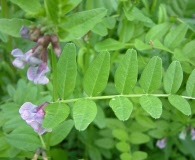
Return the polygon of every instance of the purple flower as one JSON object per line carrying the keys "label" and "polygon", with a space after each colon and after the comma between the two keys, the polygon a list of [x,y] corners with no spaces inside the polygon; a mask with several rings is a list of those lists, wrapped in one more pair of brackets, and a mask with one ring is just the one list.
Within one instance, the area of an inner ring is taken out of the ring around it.
{"label": "purple flower", "polygon": [[164,139],[161,139],[156,142],[156,146],[161,149],[165,148],[166,144],[166,138],[162,138]]}
{"label": "purple flower", "polygon": [[14,49],[14,51],[13,49],[11,53],[15,58],[16,59],[12,62],[15,67],[22,69],[24,68],[25,64],[33,65],[37,65],[41,63],[42,61],[42,60],[34,56],[33,57],[32,49],[27,52],[24,55],[23,52],[19,49]]}
{"label": "purple flower", "polygon": [[195,129],[193,128],[191,128],[191,140],[195,140]]}
{"label": "purple flower", "polygon": [[25,102],[21,107],[19,110],[19,112],[21,115],[22,119],[24,119],[34,130],[36,132],[41,135],[42,134],[45,132],[50,132],[53,130],[51,129],[46,129],[42,127],[42,123],[44,118],[45,113],[44,110],[45,106],[49,103],[46,103],[46,102],[38,106],[35,105],[30,102]]}
{"label": "purple flower", "polygon": [[34,82],[36,84],[46,84],[50,81],[49,80],[45,75],[48,71],[49,73],[49,69],[46,63],[42,62],[44,63],[40,63],[38,66],[34,67],[34,66],[29,67],[28,71],[27,72],[27,76],[29,80]]}

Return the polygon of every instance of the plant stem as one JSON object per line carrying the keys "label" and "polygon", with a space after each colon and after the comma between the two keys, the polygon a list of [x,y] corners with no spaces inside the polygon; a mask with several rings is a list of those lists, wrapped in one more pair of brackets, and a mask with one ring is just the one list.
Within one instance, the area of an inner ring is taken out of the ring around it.
{"label": "plant stem", "polygon": [[[116,97],[120,97],[133,98],[140,97],[145,95],[149,95],[157,97],[167,97],[171,94],[131,94],[127,95],[113,95],[103,96],[89,97],[85,97],[83,98],[94,100],[109,99],[115,98]],[[61,102],[65,103],[69,103],[77,101],[81,99],[84,99],[82,98],[75,98],[75,99],[59,100]],[[186,99],[188,99],[195,100],[195,97],[181,96],[182,97]]]}
{"label": "plant stem", "polygon": [[51,50],[52,64],[52,70],[53,78],[52,76],[53,80],[53,101],[56,101],[58,97],[57,94],[57,75],[58,77],[57,72],[57,63],[56,56],[53,51],[54,50]]}
{"label": "plant stem", "polygon": [[46,145],[41,135],[39,135],[40,141],[41,139],[42,147],[45,151],[46,149]]}

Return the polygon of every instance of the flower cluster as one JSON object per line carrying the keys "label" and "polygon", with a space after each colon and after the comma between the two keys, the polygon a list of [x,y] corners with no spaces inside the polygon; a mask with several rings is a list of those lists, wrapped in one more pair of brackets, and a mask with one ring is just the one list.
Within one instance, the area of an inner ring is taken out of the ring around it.
{"label": "flower cluster", "polygon": [[34,130],[36,132],[40,135],[41,135],[45,132],[50,132],[53,130],[51,129],[46,129],[42,127],[42,123],[44,118],[45,113],[44,111],[45,105],[46,107],[48,103],[46,102],[38,106],[35,105],[29,102],[25,102],[21,107],[19,110],[19,112],[21,115],[22,119],[24,119]]}
{"label": "flower cluster", "polygon": [[31,67],[28,68],[27,75],[28,79],[36,84],[46,84],[50,81],[49,80],[45,75],[49,71],[49,67],[47,65],[48,54],[48,50],[47,49],[50,43],[51,43],[52,46],[55,54],[58,56],[60,55],[61,51],[59,43],[58,38],[55,34],[49,35],[43,35],[38,27],[31,27],[30,29],[25,26],[23,26],[20,31],[20,33],[22,37],[30,40],[36,42],[36,45],[31,49],[24,54],[20,49],[13,49],[11,53],[15,58],[13,62],[12,62],[14,66],[18,68],[23,69],[26,64],[27,64]]}

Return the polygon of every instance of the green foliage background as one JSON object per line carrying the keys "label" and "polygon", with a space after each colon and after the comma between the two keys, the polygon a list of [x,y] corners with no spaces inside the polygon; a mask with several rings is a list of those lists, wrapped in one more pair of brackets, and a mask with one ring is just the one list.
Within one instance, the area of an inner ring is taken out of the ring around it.
{"label": "green foliage background", "polygon": [[[195,141],[191,140],[190,128],[195,128],[195,36],[195,0],[189,0],[77,0],[35,0],[31,1],[25,0],[1,0],[0,37],[0,139],[0,159],[31,159],[39,147],[45,148],[49,159],[60,160],[73,159],[98,160],[110,159],[119,160],[157,160],[168,160],[172,159],[183,160],[195,160]],[[46,86],[35,85],[28,81],[26,75],[26,69],[20,70],[13,67],[12,62],[13,58],[10,53],[12,49],[19,48],[25,52],[33,47],[34,43],[20,37],[19,31],[23,24],[27,26],[34,25],[40,27],[45,34],[55,33],[59,36],[62,52],[59,58],[55,57],[49,46],[49,63],[51,71],[48,75],[50,81]],[[44,128],[53,128],[52,133],[46,133],[40,138],[21,118],[18,111],[21,105],[28,101],[38,105],[46,101],[51,103],[45,108],[46,114],[43,124]],[[166,146],[163,150],[156,147],[156,141],[166,137]],[[179,139],[179,135],[184,129],[188,133],[184,140]]]}

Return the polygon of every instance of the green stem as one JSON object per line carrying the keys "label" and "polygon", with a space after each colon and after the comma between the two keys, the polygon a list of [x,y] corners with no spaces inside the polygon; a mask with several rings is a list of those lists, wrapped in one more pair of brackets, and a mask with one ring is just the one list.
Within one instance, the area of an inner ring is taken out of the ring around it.
{"label": "green stem", "polygon": [[1,4],[2,8],[1,6],[2,10],[2,17],[4,18],[8,18],[8,11],[7,0],[1,0]]}
{"label": "green stem", "polygon": [[[145,95],[149,95],[157,97],[167,97],[171,94],[131,94],[127,95],[113,95],[103,96],[89,97],[85,97],[86,99],[97,100],[106,99],[110,99],[120,96],[120,97],[133,98],[140,97]],[[70,99],[64,100],[60,100],[60,102],[67,103],[69,103],[77,101],[81,99],[84,99],[82,98],[77,98],[75,99]],[[188,99],[195,100],[195,97],[181,96],[182,97],[186,99]]]}
{"label": "green stem", "polygon": [[57,101],[58,97],[57,90],[57,75],[58,77],[57,72],[57,61],[56,56],[53,51],[51,51],[52,63],[52,72],[53,78],[52,76],[53,80],[53,101]]}
{"label": "green stem", "polygon": [[46,145],[41,135],[39,135],[40,140],[41,140],[42,147],[45,151],[46,149]]}

